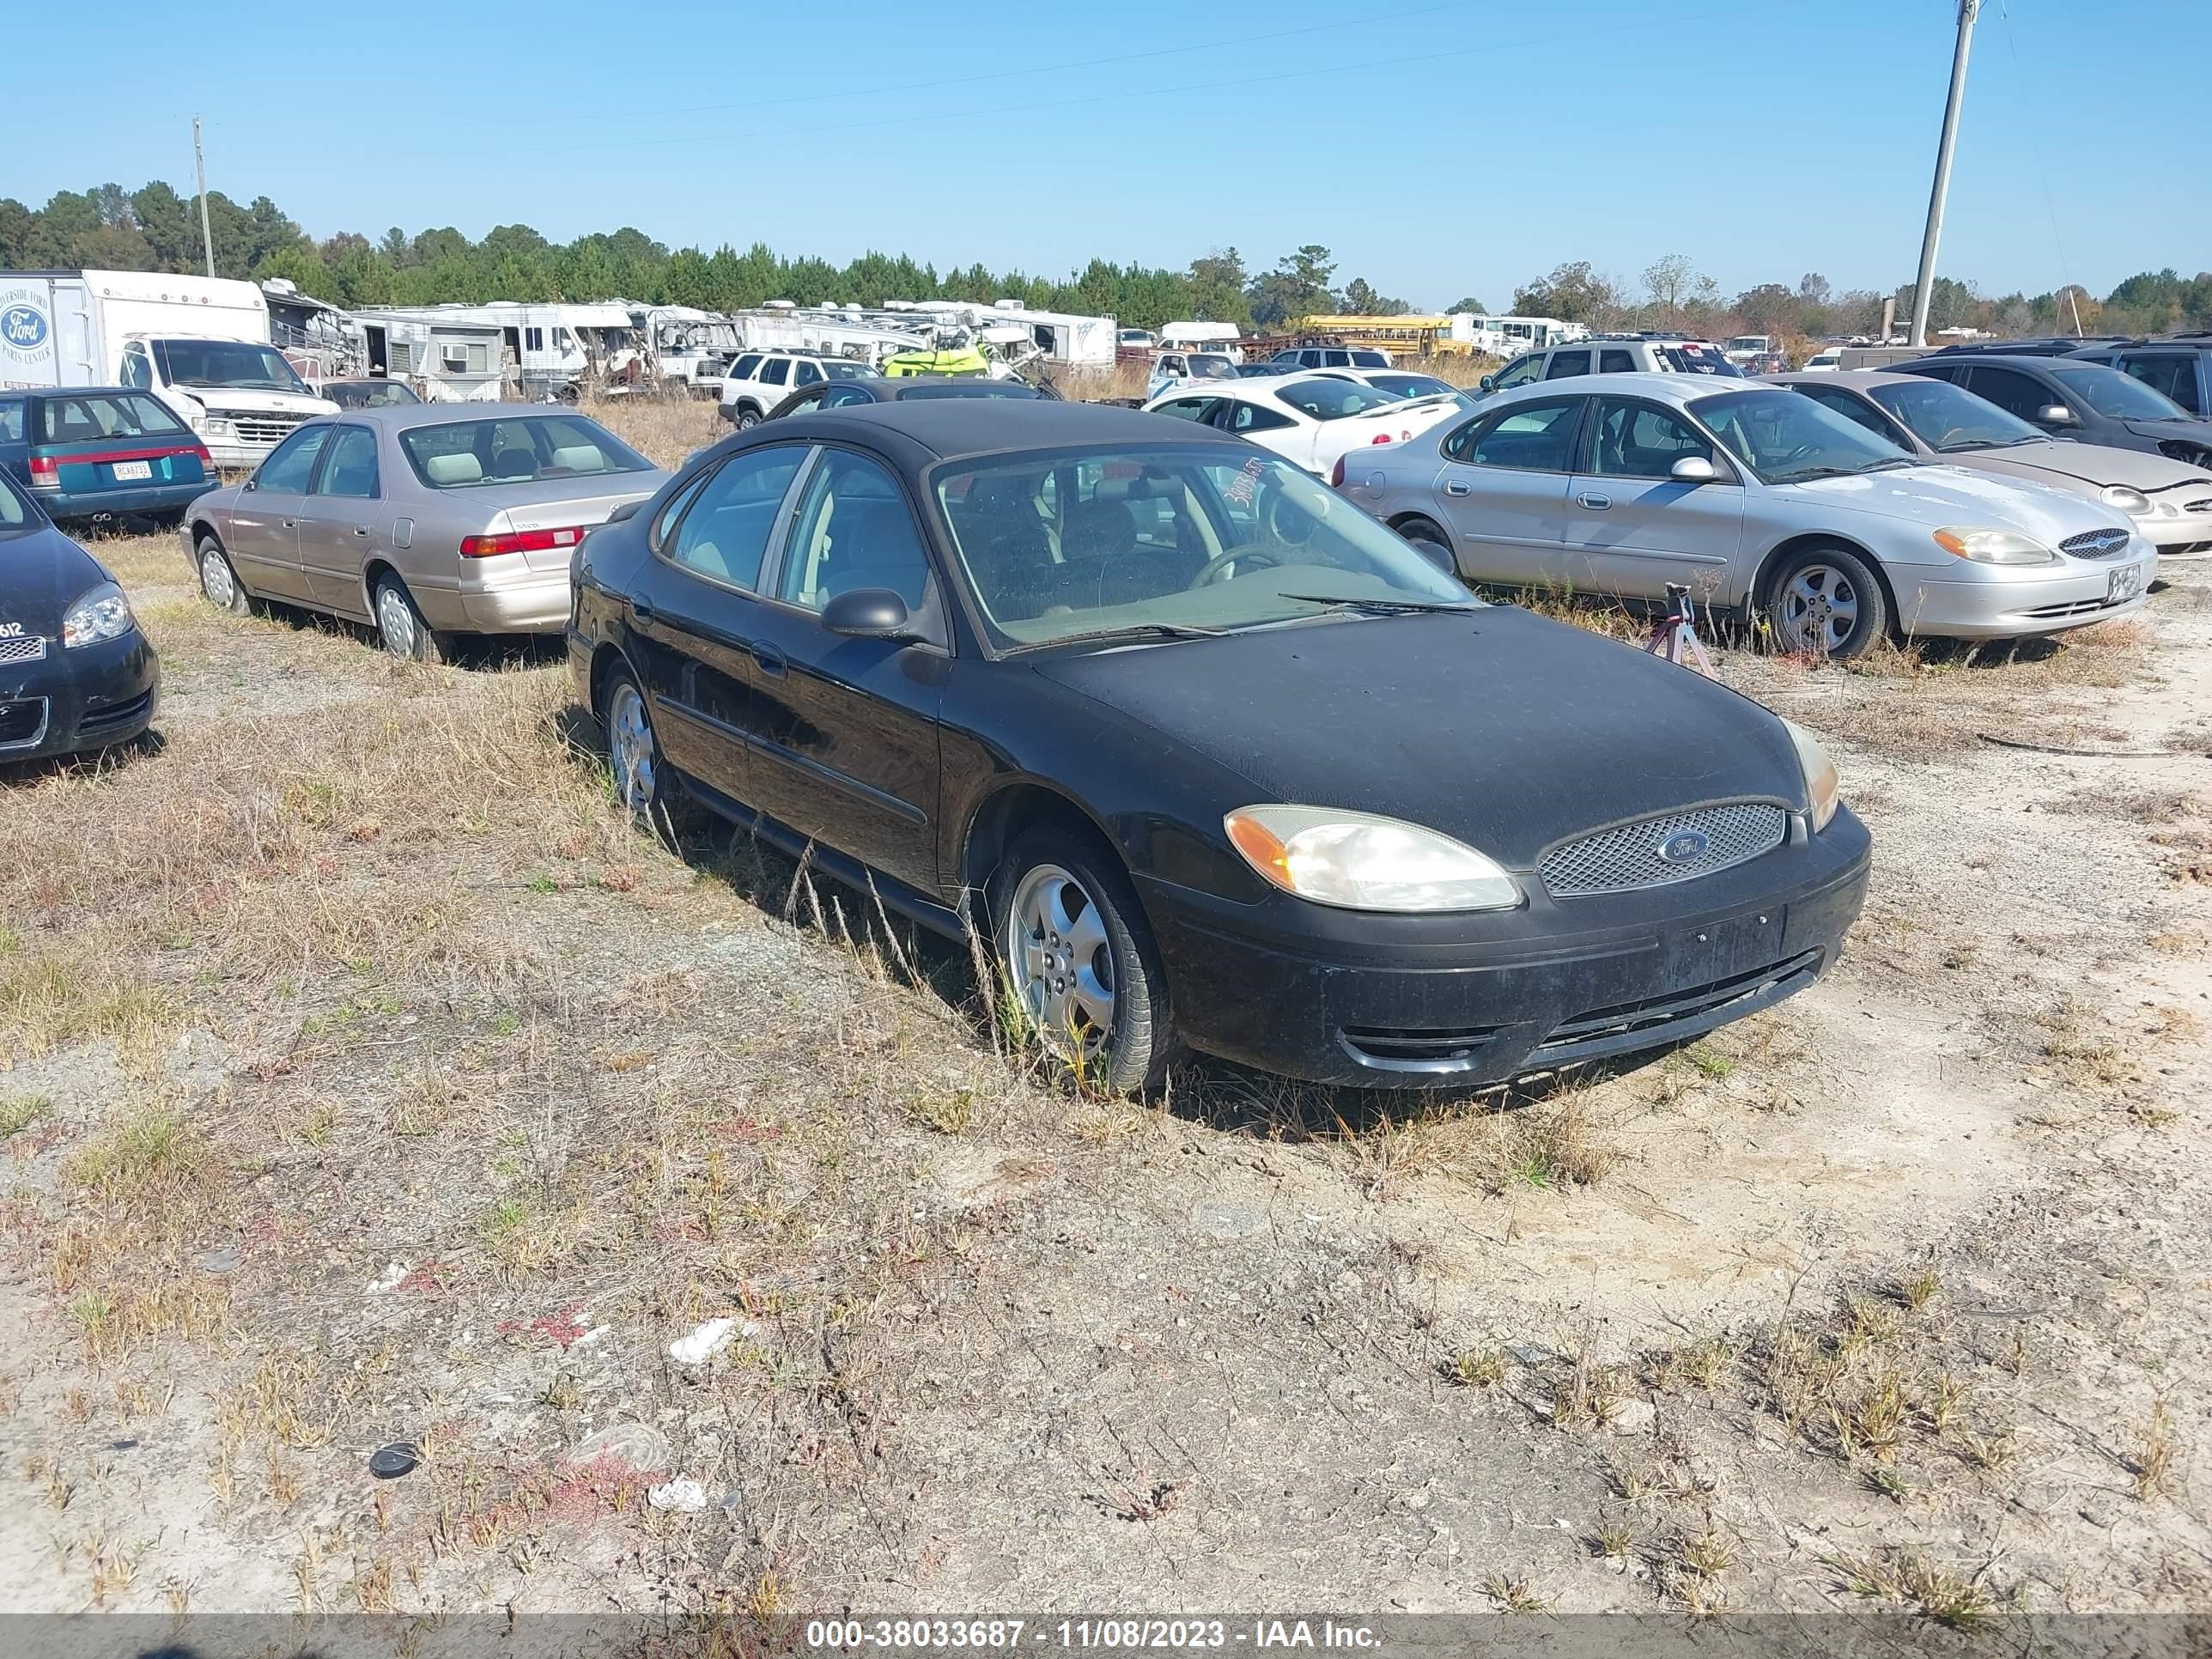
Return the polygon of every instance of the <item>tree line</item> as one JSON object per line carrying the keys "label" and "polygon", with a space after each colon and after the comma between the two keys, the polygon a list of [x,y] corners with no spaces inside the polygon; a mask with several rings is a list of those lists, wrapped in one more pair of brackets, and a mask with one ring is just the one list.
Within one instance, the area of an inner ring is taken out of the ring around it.
{"label": "tree line", "polygon": [[[1017,300],[1035,308],[1115,316],[1125,325],[1152,328],[1174,320],[1224,320],[1247,330],[1283,327],[1313,313],[1403,314],[1412,307],[1356,276],[1337,285],[1337,262],[1328,246],[1308,244],[1255,271],[1234,247],[1208,251],[1182,270],[1094,259],[1064,279],[973,265],[939,272],[933,264],[872,251],[842,266],[814,257],[783,257],[767,246],[671,248],[630,227],[555,244],[526,225],[500,225],[474,241],[450,226],[410,234],[393,227],[376,239],[347,231],[316,240],[264,195],[243,206],[212,191],[206,207],[217,276],[290,279],[304,292],[345,307],[464,301],[625,299],[730,312],[775,300],[878,305],[889,299]],[[1808,272],[1794,285],[1764,283],[1729,297],[1683,254],[1658,258],[1635,283],[1597,272],[1588,261],[1567,262],[1516,289],[1511,310],[1604,328],[1674,329],[1712,337],[1757,331],[1789,338],[1875,333],[1885,295],[1874,289],[1833,290],[1825,276]],[[157,180],[133,192],[114,184],[54,194],[41,209],[0,198],[0,270],[88,268],[204,272],[198,201]],[[1990,298],[1971,284],[1938,277],[1931,295],[1930,329],[1966,325],[2000,334],[2212,328],[2212,272],[2185,279],[2170,269],[2130,276],[2100,301],[2076,285],[2032,297],[2019,292]],[[1911,314],[1911,284],[1893,290],[1900,323]],[[1471,295],[1448,309],[1486,312]]]}

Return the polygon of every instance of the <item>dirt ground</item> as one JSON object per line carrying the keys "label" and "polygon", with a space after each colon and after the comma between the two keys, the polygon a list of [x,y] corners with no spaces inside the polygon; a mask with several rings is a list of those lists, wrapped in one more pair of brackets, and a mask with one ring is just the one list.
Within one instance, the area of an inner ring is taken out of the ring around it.
{"label": "dirt ground", "polygon": [[[447,669],[397,665],[356,632],[292,614],[235,619],[200,604],[168,538],[101,544],[164,657],[161,750],[14,777],[0,802],[0,1608],[822,1611],[1266,1608],[1726,1613],[1862,1607],[1961,1626],[2007,1613],[2191,1611],[2212,1601],[2212,1471],[2204,1467],[2212,1273],[2206,1022],[2212,1019],[2212,566],[2172,567],[2144,617],[1992,661],[1930,648],[1843,671],[1723,653],[1724,677],[1828,738],[1877,846],[1873,898],[1838,969],[1784,1006],[1628,1069],[1475,1100],[1333,1095],[1200,1064],[1152,1106],[1082,1097],[999,1051],[967,963],[739,840],[694,830],[678,856],[612,811],[553,653],[485,653]],[[669,461],[713,436],[699,411],[641,408],[616,418]],[[372,1479],[373,1451],[411,1444],[411,1473]]]}

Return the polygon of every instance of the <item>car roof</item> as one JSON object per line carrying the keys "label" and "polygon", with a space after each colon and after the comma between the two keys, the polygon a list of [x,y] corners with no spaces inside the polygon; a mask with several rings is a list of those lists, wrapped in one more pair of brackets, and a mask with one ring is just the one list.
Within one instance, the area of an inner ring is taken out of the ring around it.
{"label": "car roof", "polygon": [[544,403],[428,403],[385,405],[341,410],[337,416],[318,416],[319,420],[342,419],[352,423],[364,422],[395,429],[495,419],[559,416],[592,419],[570,405]]}
{"label": "car roof", "polygon": [[1909,385],[1922,383],[1928,377],[1906,374],[1891,370],[1871,370],[1860,369],[1808,374],[1802,372],[1791,372],[1760,377],[1775,384],[1821,386],[1838,383],[1851,387],[1866,388],[1887,385]]}
{"label": "car roof", "polygon": [[1243,448],[1243,441],[1211,428],[1112,405],[1042,399],[981,397],[850,404],[823,411],[809,411],[772,424],[789,426],[792,436],[833,436],[842,430],[856,436],[896,435],[941,460],[1015,450],[1094,444],[1120,446],[1211,442]]}
{"label": "car roof", "polygon": [[1577,394],[1634,394],[1682,404],[1702,397],[1726,392],[1770,387],[1762,380],[1645,371],[1562,377],[1557,380],[1534,381],[1508,388],[1493,395],[1516,402],[1549,389],[1563,389]]}

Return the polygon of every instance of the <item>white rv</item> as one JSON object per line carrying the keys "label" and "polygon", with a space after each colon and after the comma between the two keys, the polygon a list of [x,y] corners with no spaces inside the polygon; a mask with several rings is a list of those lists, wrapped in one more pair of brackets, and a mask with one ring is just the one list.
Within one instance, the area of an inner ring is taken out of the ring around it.
{"label": "white rv", "polygon": [[628,307],[619,302],[580,303],[495,301],[480,305],[450,303],[424,307],[372,307],[356,313],[365,322],[383,316],[493,328],[498,332],[500,364],[515,395],[526,399],[573,399],[587,382],[601,380],[627,366],[635,355],[635,330]]}
{"label": "white rv", "polygon": [[413,312],[396,307],[361,313],[356,319],[362,331],[367,374],[371,377],[404,380],[427,402],[497,402],[505,393],[501,333],[495,325],[459,319],[442,314],[437,307]]}
{"label": "white rv", "polygon": [[692,307],[671,306],[628,307],[643,353],[641,360],[649,376],[671,391],[681,386],[697,397],[719,399],[726,366],[742,344],[736,324],[726,315]]}
{"label": "white rv", "polygon": [[1164,349],[1205,352],[1226,357],[1233,365],[1244,360],[1237,343],[1242,335],[1236,325],[1222,322],[1182,321],[1167,324],[1159,331],[1159,343]]}
{"label": "white rv", "polygon": [[251,468],[302,421],[336,411],[336,405],[316,396],[270,341],[269,311],[262,292],[252,283],[160,273],[84,270],[72,272],[0,273],[0,388],[126,385],[155,393],[199,436],[219,467]]}
{"label": "white rv", "polygon": [[[1589,337],[1589,327],[1552,318],[1511,315],[1499,316],[1460,313],[1454,319],[1452,338],[1470,340],[1478,351],[1500,357],[1511,357],[1522,352]],[[1459,317],[1467,318],[1464,334]]]}
{"label": "white rv", "polygon": [[1054,313],[1026,307],[1013,301],[1003,300],[989,305],[964,301],[933,301],[914,303],[913,312],[941,319],[954,319],[975,329],[1017,326],[1024,331],[1025,343],[1043,360],[1055,364],[1110,368],[1115,362],[1118,331],[1115,318]]}

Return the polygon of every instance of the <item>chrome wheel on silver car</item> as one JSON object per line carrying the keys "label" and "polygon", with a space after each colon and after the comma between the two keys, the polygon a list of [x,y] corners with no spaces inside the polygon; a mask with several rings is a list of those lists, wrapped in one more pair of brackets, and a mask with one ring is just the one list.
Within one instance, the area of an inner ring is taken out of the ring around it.
{"label": "chrome wheel on silver car", "polygon": [[648,715],[641,693],[635,683],[625,678],[617,683],[610,699],[607,722],[609,757],[616,798],[635,815],[649,816],[657,799],[659,757]]}
{"label": "chrome wheel on silver car", "polygon": [[1078,1064],[1096,1055],[1113,1033],[1116,1000],[1113,949],[1099,904],[1077,877],[1059,865],[1043,864],[1029,868],[1014,890],[1006,933],[1006,968],[1015,994],[1044,1044],[1062,1060]]}
{"label": "chrome wheel on silver car", "polygon": [[1841,548],[1815,548],[1793,554],[1776,575],[1771,591],[1770,612],[1779,647],[1789,653],[1850,658],[1859,655],[1887,630],[1887,606],[1885,589],[1861,557]]}

